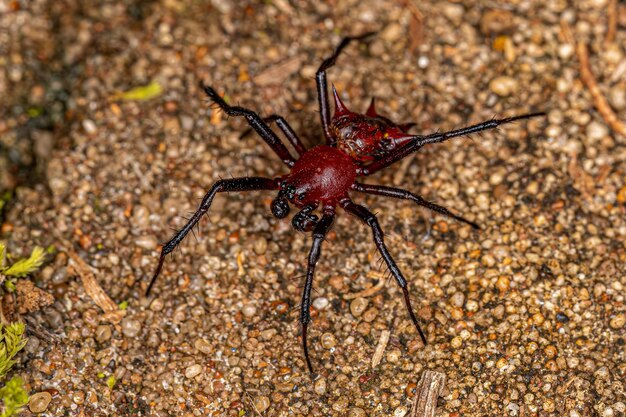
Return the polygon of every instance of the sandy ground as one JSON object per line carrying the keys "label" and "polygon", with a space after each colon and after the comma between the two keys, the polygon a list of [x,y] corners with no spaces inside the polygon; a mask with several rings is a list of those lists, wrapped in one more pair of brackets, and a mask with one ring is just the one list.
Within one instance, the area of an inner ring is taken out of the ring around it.
{"label": "sandy ground", "polygon": [[[31,393],[48,392],[52,401],[30,406],[50,416],[409,416],[418,378],[426,368],[444,373],[448,379],[437,409],[438,416],[625,416],[626,138],[617,133],[626,119],[626,4],[603,0],[533,2],[331,1],[272,0],[263,2],[193,1],[81,2],[77,1],[0,1],[0,188],[15,192],[4,218],[1,237],[15,256],[26,254],[36,245],[54,245],[58,250],[34,282],[57,298],[52,306],[29,316],[30,339],[17,368]],[[198,85],[201,80],[216,87],[229,100],[263,113],[284,115],[309,147],[322,141],[314,82],[315,69],[345,35],[380,31],[370,43],[350,46],[329,74],[348,106],[362,112],[374,95],[381,113],[399,121],[416,121],[415,133],[448,130],[494,117],[544,110],[548,116],[431,147],[368,179],[369,183],[402,186],[446,206],[483,226],[481,232],[439,216],[427,217],[410,203],[374,197],[354,197],[378,213],[390,249],[410,282],[411,294],[430,343],[424,348],[405,311],[400,291],[381,268],[369,231],[347,215],[340,216],[326,242],[316,276],[310,340],[311,357],[320,376],[312,381],[302,356],[297,310],[310,238],[270,215],[270,192],[219,196],[195,238],[189,237],[167,263],[151,298],[143,295],[158,258],[159,242],[165,242],[216,179],[248,175],[270,176],[285,173],[284,166],[254,134],[238,139],[246,124],[211,109]],[[73,252],[91,267],[99,286],[116,304],[127,303],[125,313],[103,313],[68,259]],[[152,82],[162,86],[162,93],[151,100],[116,100],[120,93]],[[589,66],[600,87],[594,89],[582,81],[576,42],[589,46]],[[386,334],[390,336],[379,365],[372,367],[373,353]]]}

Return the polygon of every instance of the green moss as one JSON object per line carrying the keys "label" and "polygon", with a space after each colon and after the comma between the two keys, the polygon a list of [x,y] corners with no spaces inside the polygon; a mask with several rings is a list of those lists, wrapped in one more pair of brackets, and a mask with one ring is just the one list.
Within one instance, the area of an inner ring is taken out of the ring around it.
{"label": "green moss", "polygon": [[[44,262],[46,254],[44,249],[40,247],[35,247],[31,253],[30,258],[21,259],[16,262],[10,267],[0,267],[0,273],[8,277],[18,277],[16,278],[24,277],[38,270]],[[5,248],[3,244],[0,244],[0,261],[4,260],[5,256],[4,254]]]}
{"label": "green moss", "polygon": [[13,323],[6,326],[0,325],[0,379],[4,379],[9,370],[15,363],[14,357],[25,345],[27,340],[24,337],[25,325],[22,323]]}
{"label": "green moss", "polygon": [[[0,325],[0,379],[4,379],[11,368],[15,363],[14,356],[26,345],[26,340],[24,336],[25,327],[23,323],[13,323],[6,326]],[[17,416],[22,407],[28,403],[28,395],[24,388],[22,379],[18,377],[13,377],[0,390],[0,398],[3,404],[3,409],[0,417],[10,417]]]}
{"label": "green moss", "polygon": [[23,380],[19,377],[16,376],[9,380],[4,387],[0,388],[0,397],[3,403],[3,409],[0,417],[15,417],[28,402],[28,395],[23,386]]}
{"label": "green moss", "polygon": [[[22,278],[38,270],[45,260],[46,250],[40,247],[35,247],[28,258],[21,259],[7,267],[7,255],[5,243],[0,242],[0,295],[2,291],[2,283],[7,291],[15,291],[15,280]],[[0,324],[0,381],[5,379],[8,373],[15,363],[15,356],[25,346],[27,341],[24,336],[25,324],[17,322],[8,325]],[[28,401],[28,394],[24,389],[22,379],[16,376],[7,382],[0,390],[0,399],[3,404],[0,417],[16,417]]]}

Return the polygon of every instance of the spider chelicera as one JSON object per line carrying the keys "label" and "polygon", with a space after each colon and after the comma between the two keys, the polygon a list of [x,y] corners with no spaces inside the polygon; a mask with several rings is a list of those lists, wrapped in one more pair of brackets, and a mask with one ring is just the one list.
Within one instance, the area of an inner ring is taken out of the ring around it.
{"label": "spider chelicera", "polygon": [[[454,213],[407,190],[358,182],[356,178],[372,175],[427,145],[485,130],[497,128],[499,125],[546,114],[540,112],[487,121],[453,131],[423,135],[412,135],[407,131],[414,124],[397,124],[376,112],[373,99],[365,114],[353,113],[343,104],[333,85],[334,113],[331,119],[326,72],[333,65],[343,49],[352,41],[368,38],[372,32],[360,36],[344,38],[331,56],[323,61],[316,74],[317,94],[326,144],[307,149],[290,126],[281,116],[275,115],[263,118],[253,111],[239,106],[231,106],[211,87],[203,86],[205,93],[222,111],[231,116],[242,116],[278,156],[289,169],[289,173],[276,178],[246,177],[218,180],[205,195],[199,208],[184,226],[162,248],[157,268],[147,290],[148,295],[162,269],[166,255],[172,252],[208,210],[216,194],[222,192],[238,192],[260,190],[278,190],[278,194],[271,204],[272,214],[278,218],[286,218],[292,204],[300,210],[292,217],[292,225],[297,231],[312,232],[313,240],[309,255],[300,311],[303,351],[309,371],[313,373],[307,345],[307,330],[310,319],[311,294],[315,268],[321,253],[322,244],[333,223],[338,206],[359,219],[371,228],[375,244],[390,272],[403,292],[404,300],[410,318],[425,345],[426,339],[411,305],[407,282],[385,245],[383,232],[374,214],[365,207],[352,201],[351,192],[372,194],[413,201],[418,205],[465,223],[477,229],[478,225]],[[296,159],[267,124],[274,121],[298,154]],[[313,212],[317,210],[321,210],[321,219]]]}

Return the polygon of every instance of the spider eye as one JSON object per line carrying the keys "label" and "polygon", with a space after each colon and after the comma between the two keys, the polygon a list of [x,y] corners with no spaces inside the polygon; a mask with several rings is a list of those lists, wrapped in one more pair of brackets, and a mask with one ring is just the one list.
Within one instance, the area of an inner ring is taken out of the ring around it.
{"label": "spider eye", "polygon": [[385,135],[384,139],[380,141],[381,148],[385,151],[389,151],[394,149],[395,148],[395,144],[393,139],[390,139],[388,134],[386,132]]}
{"label": "spider eye", "polygon": [[271,211],[274,216],[281,219],[286,217],[289,213],[290,209],[287,199],[279,196],[271,202]]}

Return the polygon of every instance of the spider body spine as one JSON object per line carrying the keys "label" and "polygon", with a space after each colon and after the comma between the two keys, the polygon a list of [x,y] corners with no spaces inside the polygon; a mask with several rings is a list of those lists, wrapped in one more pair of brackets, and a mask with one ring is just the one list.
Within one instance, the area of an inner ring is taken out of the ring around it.
{"label": "spider body spine", "polygon": [[330,123],[330,130],[336,138],[337,148],[348,155],[354,160],[361,163],[370,162],[380,158],[397,148],[411,141],[416,136],[408,134],[407,130],[415,124],[411,123],[398,125],[389,119],[378,114],[375,108],[375,102],[373,98],[365,114],[357,113],[349,110],[342,102],[334,86],[332,87],[335,104],[335,112]]}

